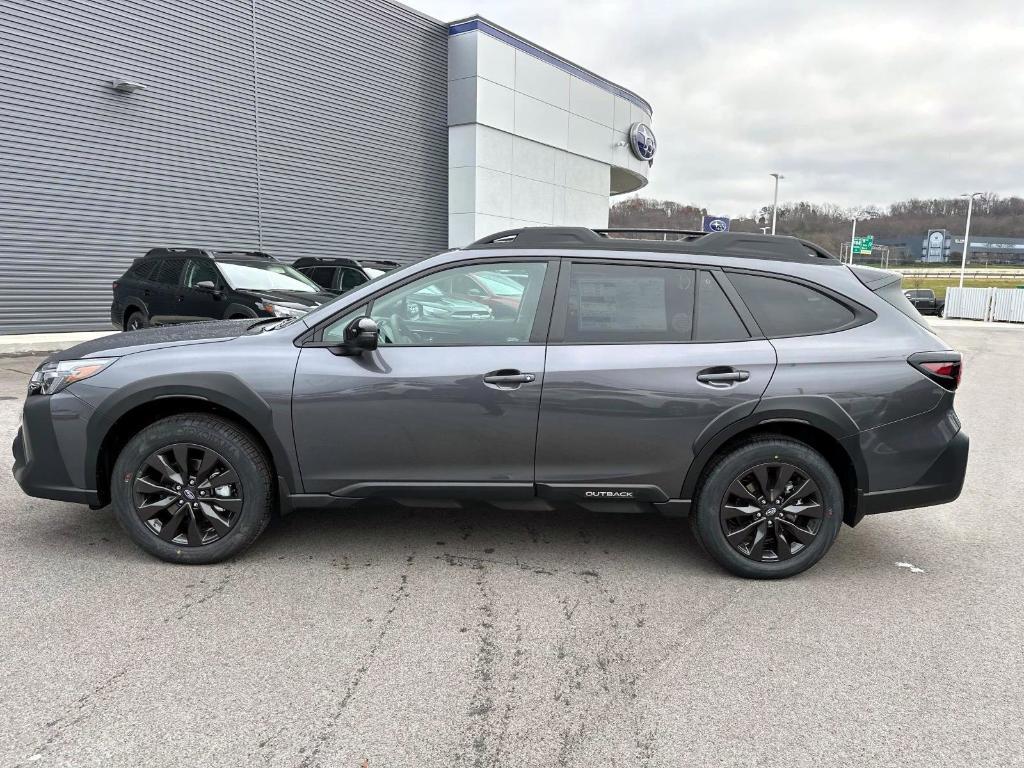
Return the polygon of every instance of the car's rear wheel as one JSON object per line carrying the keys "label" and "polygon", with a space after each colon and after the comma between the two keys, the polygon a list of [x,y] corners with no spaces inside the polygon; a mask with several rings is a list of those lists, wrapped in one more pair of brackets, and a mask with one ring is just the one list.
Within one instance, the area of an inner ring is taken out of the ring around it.
{"label": "car's rear wheel", "polygon": [[269,461],[254,438],[231,421],[206,414],[185,414],[169,417],[149,425],[132,438],[117,457],[112,480],[112,502],[117,519],[132,539],[147,552],[169,562],[204,564],[225,560],[248,548],[265,529],[271,517],[273,494],[272,472]]}
{"label": "car's rear wheel", "polygon": [[788,577],[807,569],[823,557],[836,538],[843,519],[843,498],[842,487],[834,470],[822,455],[806,444],[783,437],[763,437],[750,440],[719,458],[709,469],[703,480],[691,521],[695,535],[708,553],[721,565],[735,574],[749,578],[767,579]]}
{"label": "car's rear wheel", "polygon": [[148,327],[148,321],[146,317],[141,311],[135,310],[129,314],[125,321],[125,331],[133,331],[142,329]]}

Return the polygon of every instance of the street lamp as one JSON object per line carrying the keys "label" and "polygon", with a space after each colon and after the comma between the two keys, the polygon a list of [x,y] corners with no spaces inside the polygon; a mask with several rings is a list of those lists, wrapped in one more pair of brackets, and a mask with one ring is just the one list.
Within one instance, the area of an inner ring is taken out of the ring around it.
{"label": "street lamp", "polygon": [[849,253],[848,255],[850,264],[853,264],[854,250],[854,245],[856,237],[857,218],[859,214],[856,211],[853,216],[853,221],[850,245]]}
{"label": "street lamp", "polygon": [[779,181],[785,178],[784,176],[778,173],[771,173],[770,176],[774,177],[775,181],[774,186],[774,193],[772,211],[771,234],[776,235],[776,221],[778,197]]}
{"label": "street lamp", "polygon": [[965,271],[969,245],[969,238],[971,218],[972,216],[973,202],[975,198],[984,194],[981,192],[975,192],[969,194],[965,193],[959,196],[969,200],[967,215],[961,267],[959,281],[959,287],[963,289]]}

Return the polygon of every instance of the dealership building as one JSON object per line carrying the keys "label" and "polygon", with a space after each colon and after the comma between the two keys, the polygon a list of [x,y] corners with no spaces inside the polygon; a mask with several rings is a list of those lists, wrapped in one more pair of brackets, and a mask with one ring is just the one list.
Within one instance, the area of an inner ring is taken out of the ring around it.
{"label": "dealership building", "polygon": [[528,225],[607,225],[609,197],[645,186],[655,149],[650,105],[638,95],[480,17],[446,24],[388,0],[169,0],[160,4],[101,0],[50,4],[12,0],[0,17],[3,118],[0,122],[0,334],[108,328],[111,282],[150,247],[183,245],[266,251],[286,261],[305,256],[414,260],[499,230]]}

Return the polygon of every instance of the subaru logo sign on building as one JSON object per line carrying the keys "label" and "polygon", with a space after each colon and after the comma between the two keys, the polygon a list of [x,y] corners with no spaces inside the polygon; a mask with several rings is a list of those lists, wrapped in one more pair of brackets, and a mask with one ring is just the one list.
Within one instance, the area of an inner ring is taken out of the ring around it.
{"label": "subaru logo sign on building", "polygon": [[702,232],[722,232],[729,231],[731,221],[728,217],[704,215],[702,221]]}
{"label": "subaru logo sign on building", "polygon": [[651,162],[655,156],[657,144],[654,134],[651,128],[645,124],[640,122],[635,122],[630,126],[629,133],[629,141],[631,149],[636,158],[640,160]]}

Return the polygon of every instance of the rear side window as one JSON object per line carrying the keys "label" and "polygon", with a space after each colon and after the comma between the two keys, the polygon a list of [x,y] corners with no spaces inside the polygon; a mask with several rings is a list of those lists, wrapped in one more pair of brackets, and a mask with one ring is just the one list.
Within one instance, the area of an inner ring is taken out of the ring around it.
{"label": "rear side window", "polygon": [[747,330],[732,304],[711,273],[703,271],[699,273],[697,293],[696,320],[694,339],[698,341],[719,341],[742,340],[749,338]]}
{"label": "rear side window", "polygon": [[152,279],[161,284],[178,285],[185,263],[185,259],[166,259],[161,261],[154,274]]}
{"label": "rear side window", "polygon": [[132,266],[128,273],[130,277],[141,280],[150,279],[157,264],[156,261],[148,260],[146,261],[141,261]]}
{"label": "rear side window", "polygon": [[901,288],[901,281],[897,279],[873,291],[878,296],[921,326],[931,330],[928,323],[906,296]]}
{"label": "rear side window", "polygon": [[831,332],[851,324],[856,317],[853,311],[817,290],[787,280],[742,273],[730,273],[729,278],[766,336],[771,337],[805,335]]}
{"label": "rear side window", "polygon": [[694,270],[642,266],[573,264],[571,268],[565,335],[566,342],[612,343],[617,342],[645,342],[649,343],[689,341],[692,337],[694,298]]}

